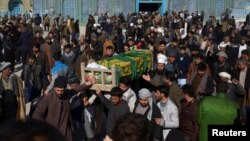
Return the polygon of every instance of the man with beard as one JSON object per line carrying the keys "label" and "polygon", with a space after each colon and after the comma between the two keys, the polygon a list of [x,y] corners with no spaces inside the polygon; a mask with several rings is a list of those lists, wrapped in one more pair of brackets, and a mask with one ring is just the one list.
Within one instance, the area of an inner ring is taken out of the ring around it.
{"label": "man with beard", "polygon": [[245,50],[247,50],[250,54],[250,48],[246,43],[246,39],[245,38],[241,38],[240,43],[238,46],[237,50],[238,54],[238,58],[240,58],[242,54],[242,51]]}
{"label": "man with beard", "polygon": [[42,65],[42,70],[45,70],[46,74],[49,74],[50,73],[50,69],[47,55],[40,51],[40,45],[38,44],[33,44],[32,48],[32,52],[36,57],[36,61],[40,64]]}
{"label": "man with beard", "polygon": [[37,30],[36,32],[35,30],[35,35],[32,41],[32,44],[36,44],[40,45],[44,43],[45,41],[43,37],[42,36],[41,32]]}
{"label": "man with beard", "polygon": [[[10,26],[5,26],[4,29],[3,34],[4,32],[3,36],[2,45],[2,49],[1,51],[3,55],[3,61],[10,62],[11,64],[15,64],[15,47],[13,41],[12,33],[11,29],[12,30]],[[13,65],[12,67],[14,68]]]}
{"label": "man with beard", "polygon": [[[239,58],[241,59],[238,59],[237,63],[237,67],[234,73],[234,77],[232,77],[239,81],[240,84],[242,85],[246,92],[248,92],[250,89],[250,71],[247,61],[243,58]],[[250,110],[249,105],[245,105],[241,108],[244,110],[246,110],[245,113],[249,115],[250,114]],[[242,106],[243,101],[244,97],[239,100],[239,104]],[[245,98],[248,99],[248,95],[249,97],[248,93],[246,96],[245,94]]]}
{"label": "man with beard", "polygon": [[163,127],[163,139],[165,140],[172,129],[178,128],[179,124],[178,108],[176,106],[169,97],[169,88],[164,85],[160,86],[155,89],[155,95],[157,102],[158,100],[157,106],[159,107],[162,117],[163,118],[157,118],[156,120],[156,124],[161,125],[159,126]]}
{"label": "man with beard", "polygon": [[247,61],[243,58],[239,58],[241,59],[238,59],[237,63],[237,67],[234,73],[234,77],[232,77],[239,81],[242,86],[243,86],[246,91],[248,91],[248,90],[250,87],[250,71]]}
{"label": "man with beard", "polygon": [[188,44],[189,48],[191,51],[198,47],[199,45],[199,43],[196,37],[195,36],[195,32],[191,31],[189,31],[188,36]]}
{"label": "man with beard", "polygon": [[48,36],[51,40],[51,44],[50,42],[51,46],[51,51],[52,55],[57,52],[61,51],[60,44],[57,36],[58,36],[57,30],[55,29],[53,29],[53,30],[49,32]]}
{"label": "man with beard", "polygon": [[133,112],[134,113],[140,114],[146,116],[148,120],[152,122],[154,131],[154,136],[155,140],[162,140],[162,130],[160,126],[158,124],[157,126],[157,121],[161,120],[162,117],[161,112],[159,108],[153,101],[152,95],[150,91],[148,89],[144,88],[143,88],[139,90],[139,101],[135,104],[135,108]]}
{"label": "man with beard", "polygon": [[198,103],[195,98],[194,93],[193,87],[190,85],[187,84],[182,87],[182,88],[184,99],[181,106],[180,118],[180,122],[179,129],[183,134],[185,139],[185,141],[197,141],[199,132],[198,131],[198,126],[197,115]]}
{"label": "man with beard", "polygon": [[56,78],[53,89],[47,96],[43,97],[41,101],[39,102],[37,107],[33,114],[33,118],[36,119],[40,120],[44,120],[59,130],[61,134],[65,137],[66,141],[71,141],[73,140],[72,133],[72,119],[71,115],[69,99],[78,92],[80,92],[90,87],[95,83],[95,79],[91,78],[90,81],[86,82],[86,83],[79,86],[76,89],[72,90],[68,90],[66,89],[67,85],[67,81],[65,77],[61,76],[60,76]]}
{"label": "man with beard", "polygon": [[186,47],[181,47],[180,50],[180,56],[181,57],[177,58],[177,62],[179,67],[179,73],[180,73],[178,77],[178,84],[182,86],[182,85],[186,84],[187,73],[188,69],[189,66],[192,61],[192,58],[188,56],[186,51]]}
{"label": "man with beard", "polygon": [[177,39],[173,39],[171,42],[171,43],[166,49],[166,54],[168,57],[170,53],[171,55],[171,53],[176,55],[176,58],[180,57],[179,56],[179,50],[178,45],[179,47],[178,42],[178,40]]}
{"label": "man with beard", "polygon": [[224,92],[229,99],[237,104],[238,104],[239,108],[241,105],[241,103],[240,103],[244,97],[246,93],[243,87],[239,82],[238,80],[234,79],[231,81],[231,75],[226,72],[221,72],[217,75],[220,77],[220,80],[218,84],[217,83],[217,87],[222,86],[222,87],[226,87],[227,88],[225,92]]}
{"label": "man with beard", "polygon": [[157,47],[156,53],[157,51],[156,56],[159,54],[167,55],[166,54],[166,42],[164,41],[160,41],[158,46]]}
{"label": "man with beard", "polygon": [[88,20],[86,27],[85,35],[86,37],[87,42],[90,43],[91,39],[91,35],[93,26],[95,22],[95,20],[93,16],[91,15],[89,15]]}
{"label": "man with beard", "polygon": [[129,108],[126,101],[122,100],[122,90],[118,87],[114,87],[111,89],[110,96],[111,94],[110,100],[106,99],[104,95],[102,95],[100,90],[96,90],[96,92],[99,98],[106,108],[109,110],[108,113],[107,121],[106,126],[107,133],[106,138],[107,139],[111,137],[112,129],[113,131],[115,121],[122,116],[123,116],[127,113],[130,113]]}
{"label": "man with beard", "polygon": [[164,79],[165,68],[165,64],[166,60],[162,58],[158,58],[157,64],[156,66],[156,70],[153,70],[152,72],[142,75],[142,78],[151,84],[151,86],[157,87],[158,86],[163,85],[165,84],[163,79]]}
{"label": "man with beard", "polygon": [[[202,54],[198,54],[194,56],[194,60],[189,66],[187,74],[187,82],[190,81],[190,77],[195,74],[197,73],[197,69],[199,64],[204,63],[204,56]],[[206,64],[206,69],[205,71],[209,76],[211,72],[210,73],[210,69],[208,65],[206,63],[205,66]]]}
{"label": "man with beard", "polygon": [[100,60],[102,56],[103,51],[101,46],[98,42],[98,36],[94,33],[91,34],[90,43],[90,48],[91,52],[90,50],[91,57],[95,60]]}
{"label": "man with beard", "polygon": [[120,89],[124,92],[123,93],[122,99],[126,101],[128,104],[130,111],[131,112],[133,112],[135,105],[136,100],[137,102],[137,98],[135,92],[131,89],[130,84],[131,86],[131,81],[130,77],[123,77],[120,79],[120,83],[119,85]]}
{"label": "man with beard", "polygon": [[36,60],[36,56],[32,53],[29,53],[27,57],[27,61],[24,66],[24,68],[22,72],[24,82],[24,86],[26,95],[26,103],[30,102],[31,101],[37,97],[41,95],[41,91],[43,87],[43,81],[42,81],[44,77],[48,77],[43,75],[46,75],[44,74],[42,69],[42,65],[37,62]]}
{"label": "man with beard", "polygon": [[171,73],[166,73],[164,80],[165,83],[165,87],[166,85],[169,89],[168,96],[174,103],[177,106],[179,113],[181,109],[181,102],[184,97],[183,96],[181,88],[180,88],[176,82],[176,79],[175,74]]}
{"label": "man with beard", "polygon": [[0,86],[1,106],[1,115],[0,119],[1,125],[11,123],[17,120],[21,120],[25,119],[25,107],[24,92],[21,79],[16,75],[13,72],[13,67],[11,63],[9,62],[2,62],[0,66]]}
{"label": "man with beard", "polygon": [[207,68],[206,64],[204,63],[200,63],[197,68],[197,69],[196,73],[192,74],[189,81],[187,81],[187,84],[189,84],[193,86],[195,93],[196,98],[197,100],[201,100],[204,96],[211,96],[214,91],[214,85],[212,77],[206,72]]}
{"label": "man with beard", "polygon": [[228,57],[228,56],[225,52],[221,51],[217,53],[218,61],[213,64],[212,73],[213,78],[214,78],[216,83],[219,83],[217,82],[221,79],[219,79],[219,75],[217,75],[221,72],[226,72],[230,74],[232,73],[231,67],[230,64],[227,63],[226,60]]}
{"label": "man with beard", "polygon": [[76,55],[72,49],[72,46],[69,44],[68,44],[64,46],[64,51],[61,58],[62,62],[68,66],[68,71],[67,78],[70,78],[74,76],[75,74],[75,67]]}
{"label": "man with beard", "polygon": [[[84,102],[85,97],[87,97],[86,91],[82,91],[78,93],[70,98],[70,102],[72,121],[73,129],[74,141],[83,141],[84,139],[84,131],[86,134],[88,138],[89,136],[87,135],[89,135],[87,131],[93,132],[90,124],[86,128],[86,122],[92,121],[90,120],[93,115],[93,112],[88,112],[89,116],[88,115],[86,119],[85,116],[86,112],[85,110],[88,110],[86,106],[86,109],[84,109]],[[79,78],[75,76],[67,80],[71,90],[76,90],[80,85],[80,80]],[[89,117],[90,119],[88,119]],[[84,121],[84,123],[82,122]],[[84,120],[83,119],[84,117]]]}
{"label": "man with beard", "polygon": [[167,73],[171,73],[175,74],[176,79],[177,77],[180,73],[179,71],[179,67],[177,61],[176,62],[177,54],[174,52],[169,52],[168,55],[167,60],[168,60],[165,66],[165,70]]}

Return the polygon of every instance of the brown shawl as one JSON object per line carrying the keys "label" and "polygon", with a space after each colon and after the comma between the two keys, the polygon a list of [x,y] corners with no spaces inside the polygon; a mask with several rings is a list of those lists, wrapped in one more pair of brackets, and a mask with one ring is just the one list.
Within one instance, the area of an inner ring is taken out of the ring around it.
{"label": "brown shawl", "polygon": [[26,114],[26,109],[25,98],[23,86],[22,80],[17,76],[16,76],[18,88],[19,95],[17,97],[18,104],[17,115],[17,120],[25,120]]}
{"label": "brown shawl", "polygon": [[[196,91],[196,94],[198,94],[198,93],[202,91],[205,92],[207,91],[205,91],[207,82],[208,75],[206,72],[202,77],[198,87]],[[196,75],[199,75],[197,73],[193,73],[190,78],[190,80],[186,83],[192,85],[193,82]],[[199,99],[199,96],[197,95],[198,97],[197,98]]]}
{"label": "brown shawl", "polygon": [[[14,76],[11,78],[10,78],[13,84],[12,83],[14,91],[14,92],[16,95],[17,100],[18,104],[16,118],[18,120],[25,120],[26,114],[26,109],[25,98],[23,86],[23,82],[22,81],[17,75],[13,74]],[[2,76],[2,74],[0,74],[0,79]]]}

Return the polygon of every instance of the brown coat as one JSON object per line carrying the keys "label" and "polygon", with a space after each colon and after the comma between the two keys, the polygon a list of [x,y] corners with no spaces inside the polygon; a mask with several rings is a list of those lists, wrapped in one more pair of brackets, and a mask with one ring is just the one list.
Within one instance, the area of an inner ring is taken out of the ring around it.
{"label": "brown coat", "polygon": [[169,97],[174,103],[177,107],[180,114],[181,108],[181,102],[184,98],[183,94],[181,89],[176,82],[172,82],[174,83],[170,86],[169,87]]}
{"label": "brown coat", "polygon": [[37,60],[40,64],[41,62],[41,64],[44,68],[46,73],[49,74],[50,72],[50,64],[48,60],[48,56],[45,54],[41,52],[40,52],[37,57]]}
{"label": "brown coat", "polygon": [[66,90],[62,97],[63,98],[59,98],[54,91],[51,92],[40,101],[36,109],[33,114],[33,118],[35,119],[44,120],[59,130],[64,136],[66,140],[67,141],[72,141],[72,123],[70,107],[69,99],[75,94],[78,92],[82,91],[87,88],[85,84],[81,85],[75,90]]}
{"label": "brown coat", "polygon": [[245,107],[250,107],[250,88],[249,88],[244,98],[242,107],[244,108]]}
{"label": "brown coat", "polygon": [[113,47],[114,50],[115,48],[115,47],[112,41],[113,40],[108,40],[108,39],[104,42],[103,47],[103,56],[107,55],[106,54],[106,48],[109,46]]}
{"label": "brown coat", "polygon": [[81,71],[81,63],[85,63],[85,68],[87,64],[89,59],[90,59],[90,56],[87,54],[83,53],[79,56],[78,57],[76,61],[76,68],[74,69],[76,69],[75,73],[77,73],[75,75],[80,78],[82,78]]}
{"label": "brown coat", "polygon": [[[191,78],[192,75],[197,73],[197,64],[196,66],[194,62],[192,62],[189,66],[187,74],[187,82],[189,82]],[[206,75],[207,73],[210,77],[211,73],[209,66],[206,64],[207,68],[206,71]]]}
{"label": "brown coat", "polygon": [[54,65],[55,60],[54,59],[52,55],[52,46],[47,43],[45,43],[44,46],[44,53],[45,53],[47,57],[47,60],[48,62],[44,64],[48,65],[44,68],[46,68],[46,72],[51,72],[51,70]]}
{"label": "brown coat", "polygon": [[23,85],[22,81],[18,76],[17,78],[18,87],[19,95],[17,97],[18,106],[17,113],[17,120],[25,120],[26,114],[25,98],[24,93]]}

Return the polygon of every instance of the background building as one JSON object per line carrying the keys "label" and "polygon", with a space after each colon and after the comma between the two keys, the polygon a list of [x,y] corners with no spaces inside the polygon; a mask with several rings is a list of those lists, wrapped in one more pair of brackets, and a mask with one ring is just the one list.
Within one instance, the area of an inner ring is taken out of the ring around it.
{"label": "background building", "polygon": [[190,13],[203,10],[205,13],[205,20],[211,15],[217,16],[215,18],[220,18],[221,13],[225,11],[228,8],[231,12],[231,16],[235,16],[235,18],[239,20],[244,20],[245,16],[250,10],[250,0],[0,0],[0,12],[1,16],[6,15],[27,14],[31,8],[34,14],[37,13],[44,14],[46,13],[53,17],[57,16],[60,12],[65,17],[68,15],[75,18],[80,20],[82,23],[86,23],[87,18],[89,14],[98,14],[105,13],[107,10],[110,15],[117,14],[122,12],[126,15],[128,13],[143,11],[152,11],[157,10],[163,14],[167,11],[171,11],[173,10],[177,11],[188,10]]}
{"label": "background building", "polygon": [[32,0],[0,0],[0,14],[1,16],[5,15],[9,14],[7,15],[12,15],[23,14],[28,13],[28,12],[32,7]]}

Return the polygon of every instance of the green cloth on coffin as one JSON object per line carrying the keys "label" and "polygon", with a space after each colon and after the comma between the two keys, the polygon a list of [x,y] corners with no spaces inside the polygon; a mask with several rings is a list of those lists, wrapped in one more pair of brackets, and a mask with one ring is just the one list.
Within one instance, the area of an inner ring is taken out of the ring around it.
{"label": "green cloth on coffin", "polygon": [[148,50],[134,51],[136,50],[121,54],[102,60],[98,61],[98,65],[99,64],[106,67],[110,69],[112,65],[115,65],[117,72],[120,72],[120,76],[131,76],[132,79],[135,79],[141,76],[143,73],[152,68],[152,51]]}
{"label": "green cloth on coffin", "polygon": [[137,76],[140,76],[148,70],[152,68],[152,51],[148,50],[143,50],[139,51],[133,50],[133,51],[126,53],[126,56],[135,60],[136,60],[137,66]]}
{"label": "green cloth on coffin", "polygon": [[137,78],[141,76],[142,74],[151,69],[152,69],[153,59],[153,54],[151,50],[146,50],[140,49],[142,50],[135,50],[125,53],[125,56],[129,57],[135,60],[136,60],[137,66]]}

